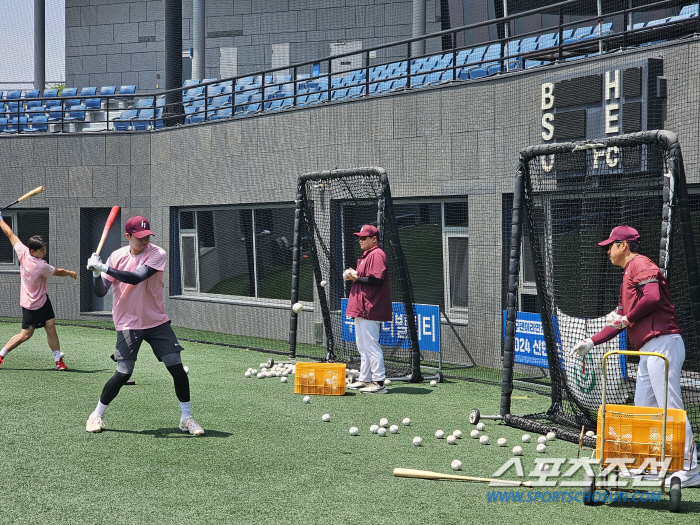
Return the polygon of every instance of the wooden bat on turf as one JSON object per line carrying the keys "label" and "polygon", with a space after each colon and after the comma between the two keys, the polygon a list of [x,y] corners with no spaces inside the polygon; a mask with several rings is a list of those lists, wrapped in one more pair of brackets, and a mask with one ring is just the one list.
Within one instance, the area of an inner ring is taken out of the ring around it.
{"label": "wooden bat on turf", "polygon": [[532,487],[532,481],[518,481],[476,477],[448,474],[444,474],[436,472],[401,468],[395,468],[393,471],[394,476],[403,477],[425,479],[442,479],[464,481],[471,481],[493,483],[497,483],[501,485],[515,486]]}
{"label": "wooden bat on turf", "polygon": [[16,200],[10,204],[0,209],[0,211],[10,207],[18,203],[26,200],[44,191],[45,188],[42,186],[40,186],[23,195]]}
{"label": "wooden bat on turf", "polygon": [[102,235],[95,253],[99,255],[100,252],[117,216],[118,216],[120,210],[120,206],[114,206],[111,210],[105,224]]}

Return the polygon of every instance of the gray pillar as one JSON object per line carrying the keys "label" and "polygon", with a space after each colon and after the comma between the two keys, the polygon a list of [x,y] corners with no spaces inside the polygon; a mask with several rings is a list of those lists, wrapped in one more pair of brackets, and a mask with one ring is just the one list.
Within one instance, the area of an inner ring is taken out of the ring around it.
{"label": "gray pillar", "polygon": [[[164,0],[164,26],[165,74],[165,90],[172,90],[182,87],[182,0]],[[174,91],[166,93],[166,114],[182,114],[182,91]],[[175,125],[179,123],[178,119],[165,119],[166,125]]]}
{"label": "gray pillar", "polygon": [[205,65],[206,48],[205,39],[205,0],[193,0],[193,44],[192,67],[192,78],[201,80],[206,78]]}
{"label": "gray pillar", "polygon": [[[413,27],[412,36],[413,38],[423,36],[426,34],[426,0],[413,0]],[[411,52],[412,56],[425,55],[425,41],[420,41],[412,43]]]}
{"label": "gray pillar", "polygon": [[34,0],[34,89],[44,90],[45,85],[45,0]]}

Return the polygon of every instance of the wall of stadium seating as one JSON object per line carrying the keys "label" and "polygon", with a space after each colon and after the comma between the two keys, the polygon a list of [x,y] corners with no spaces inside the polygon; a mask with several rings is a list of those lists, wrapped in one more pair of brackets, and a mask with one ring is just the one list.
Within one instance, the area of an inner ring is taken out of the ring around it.
{"label": "wall of stadium seating", "polygon": [[[695,88],[697,69],[688,66],[699,62],[700,42],[692,41],[651,48],[632,49],[605,56],[480,80],[424,89],[183,127],[144,132],[75,133],[38,136],[13,136],[0,138],[0,163],[3,167],[3,195],[16,195],[42,184],[47,191],[28,202],[31,206],[50,209],[52,264],[77,271],[86,263],[79,259],[80,208],[122,206],[123,219],[138,213],[151,218],[156,243],[170,250],[170,207],[294,201],[298,174],[339,167],[382,166],[388,171],[394,197],[469,196],[470,230],[470,259],[481,262],[492,260],[494,269],[501,267],[500,237],[479,233],[500,231],[502,194],[511,192],[520,149],[541,142],[541,85],[559,73],[586,74],[624,67],[653,57],[663,57],[668,86],[665,127],[679,134],[689,183],[700,183],[700,133],[700,92]],[[174,323],[198,328],[227,331],[247,306],[170,298],[166,305]],[[500,342],[500,323],[493,320],[501,308],[501,275],[496,269],[492,280],[480,280],[469,304],[482,314],[470,316],[469,326],[459,328],[465,338],[471,329],[493,334],[493,345]],[[49,292],[59,317],[79,318],[79,286],[67,279],[50,280]],[[0,316],[18,316],[19,273],[3,271],[0,275]],[[275,321],[248,328],[252,335],[286,339],[290,306],[282,305],[265,314]],[[310,317],[302,321],[302,338],[311,341],[313,328]]]}

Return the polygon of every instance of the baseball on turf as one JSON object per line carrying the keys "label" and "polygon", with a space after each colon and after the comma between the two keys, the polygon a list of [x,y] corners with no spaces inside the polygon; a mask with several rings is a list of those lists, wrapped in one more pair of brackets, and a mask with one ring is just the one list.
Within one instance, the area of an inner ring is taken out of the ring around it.
{"label": "baseball on turf", "polygon": [[470,432],[470,436],[474,439],[478,439],[480,435],[480,432],[477,430],[475,429]]}
{"label": "baseball on turf", "polygon": [[455,445],[457,441],[456,437],[452,435],[451,435],[446,438],[446,442],[451,445]]}
{"label": "baseball on turf", "polygon": [[422,445],[422,438],[418,436],[417,436],[415,437],[414,437],[412,442],[414,446],[418,446],[417,447]]}
{"label": "baseball on turf", "polygon": [[331,418],[330,414],[327,413],[322,415],[322,421],[325,422],[330,422]]}
{"label": "baseball on turf", "polygon": [[460,430],[454,430],[452,434],[453,435],[458,439],[461,439],[463,435],[462,431]]}
{"label": "baseball on turf", "polygon": [[299,313],[303,310],[303,306],[301,303],[297,302],[298,303],[294,303],[294,304],[292,307],[293,312],[298,314]]}
{"label": "baseball on turf", "polygon": [[546,445],[543,443],[539,443],[536,448],[537,452],[542,453],[544,453],[546,450]]}
{"label": "baseball on turf", "polygon": [[543,471],[549,471],[550,469],[550,465],[547,463],[542,463],[538,464],[538,470]]}
{"label": "baseball on turf", "polygon": [[255,376],[259,379],[261,379],[266,377],[266,374],[264,372],[260,372]]}
{"label": "baseball on turf", "polygon": [[391,380],[389,379],[385,379],[384,384],[385,387],[391,385]]}
{"label": "baseball on turf", "polygon": [[454,460],[453,460],[451,464],[451,468],[456,471],[458,471],[462,469],[462,463],[460,460],[456,459]]}
{"label": "baseball on turf", "polygon": [[395,434],[397,434],[399,431],[399,427],[396,425],[391,425],[389,429],[390,433]]}
{"label": "baseball on turf", "polygon": [[480,431],[486,430],[485,429],[485,424],[483,422],[479,422],[476,426],[476,429]]}
{"label": "baseball on turf", "polygon": [[430,382],[430,386],[433,387],[435,387],[437,385],[437,381],[435,380],[431,380]]}
{"label": "baseball on turf", "polygon": [[355,436],[359,435],[359,430],[358,428],[353,426],[349,429],[349,433],[351,436]]}
{"label": "baseball on turf", "polygon": [[244,375],[247,378],[251,377],[251,375],[250,371],[246,371]]}
{"label": "baseball on turf", "polygon": [[545,436],[539,436],[537,441],[538,441],[539,444],[546,444],[547,440],[547,437]]}
{"label": "baseball on turf", "polygon": [[489,437],[486,435],[482,435],[480,438],[480,442],[482,445],[486,445],[489,444]]}
{"label": "baseball on turf", "polygon": [[311,400],[310,396],[306,396],[303,398],[303,402],[308,404],[312,401]]}
{"label": "baseball on turf", "polygon": [[514,446],[512,450],[513,454],[517,456],[521,456],[523,454],[523,450],[521,446]]}
{"label": "baseball on turf", "polygon": [[411,421],[410,418],[405,418],[402,420],[402,424],[405,426],[409,426],[411,425]]}
{"label": "baseball on turf", "polygon": [[556,438],[556,433],[553,431],[551,431],[547,433],[546,436],[547,441],[554,441]]}
{"label": "baseball on turf", "polygon": [[505,447],[507,443],[507,442],[506,438],[499,438],[497,441],[498,446],[503,447]]}
{"label": "baseball on turf", "polygon": [[386,436],[387,432],[386,428],[382,427],[380,427],[377,431],[377,435],[381,437],[382,437]]}
{"label": "baseball on turf", "polygon": [[387,427],[389,424],[389,422],[387,418],[381,418],[379,424],[380,427]]}
{"label": "baseball on turf", "polygon": [[531,436],[528,434],[524,434],[522,437],[522,442],[525,443],[529,443],[531,440]]}
{"label": "baseball on turf", "polygon": [[374,434],[378,433],[379,426],[375,424],[372,424],[370,428],[370,432]]}
{"label": "baseball on turf", "polygon": [[435,437],[438,439],[443,439],[445,435],[444,431],[442,430],[437,430],[435,433]]}
{"label": "baseball on turf", "polygon": [[288,380],[286,376],[284,376],[280,378],[281,383],[287,383]]}

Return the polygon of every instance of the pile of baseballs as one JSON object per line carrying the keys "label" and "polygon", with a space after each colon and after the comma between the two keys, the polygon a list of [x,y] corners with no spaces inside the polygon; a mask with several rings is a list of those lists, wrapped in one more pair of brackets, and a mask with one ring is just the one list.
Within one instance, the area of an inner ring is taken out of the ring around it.
{"label": "pile of baseballs", "polygon": [[250,367],[245,372],[243,376],[247,378],[252,377],[256,377],[259,379],[275,377],[279,377],[281,382],[285,383],[288,381],[287,376],[295,374],[295,365],[290,363],[278,364],[274,364],[269,368],[267,363],[261,363],[259,371],[255,368]]}

